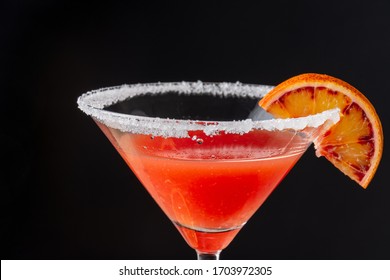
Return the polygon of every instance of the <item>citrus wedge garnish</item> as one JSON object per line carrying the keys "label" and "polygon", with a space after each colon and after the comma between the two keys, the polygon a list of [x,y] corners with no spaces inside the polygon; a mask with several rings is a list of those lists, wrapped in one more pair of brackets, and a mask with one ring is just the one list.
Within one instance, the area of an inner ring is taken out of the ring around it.
{"label": "citrus wedge garnish", "polygon": [[336,108],[340,108],[340,121],[314,141],[317,156],[324,156],[340,170],[363,187],[367,188],[377,169],[383,150],[383,134],[380,120],[373,106],[364,95],[355,88],[342,80],[327,75],[310,73],[296,76],[281,83],[272,90],[259,102],[260,106],[275,117],[280,118],[291,118],[307,116],[327,110]]}

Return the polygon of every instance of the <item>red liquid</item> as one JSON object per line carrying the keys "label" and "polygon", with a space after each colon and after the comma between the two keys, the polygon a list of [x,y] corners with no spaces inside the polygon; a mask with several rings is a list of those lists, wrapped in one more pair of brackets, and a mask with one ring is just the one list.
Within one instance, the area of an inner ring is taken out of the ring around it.
{"label": "red liquid", "polygon": [[290,132],[278,132],[256,131],[242,135],[230,134],[223,134],[211,137],[205,135],[201,132],[192,132],[191,137],[196,135],[198,139],[180,138],[166,138],[122,133],[99,124],[102,129],[139,179],[166,214],[175,224],[189,245],[198,251],[211,253],[224,249],[232,240],[239,230],[262,204],[307,148],[308,142],[297,135],[294,139]]}

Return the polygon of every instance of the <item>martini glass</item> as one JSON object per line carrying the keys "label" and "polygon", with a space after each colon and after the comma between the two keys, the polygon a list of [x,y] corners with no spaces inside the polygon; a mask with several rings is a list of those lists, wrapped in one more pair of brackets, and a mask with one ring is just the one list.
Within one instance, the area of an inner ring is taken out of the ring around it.
{"label": "martini glass", "polygon": [[96,90],[82,95],[78,100],[79,108],[92,117],[152,197],[179,231],[189,246],[196,250],[198,259],[218,259],[220,253],[234,238],[239,231],[262,204],[310,145],[328,127],[338,121],[339,115],[336,109],[316,115],[297,119],[272,119],[256,105],[259,99],[273,87],[268,86],[231,83],[180,82],[126,85]]}

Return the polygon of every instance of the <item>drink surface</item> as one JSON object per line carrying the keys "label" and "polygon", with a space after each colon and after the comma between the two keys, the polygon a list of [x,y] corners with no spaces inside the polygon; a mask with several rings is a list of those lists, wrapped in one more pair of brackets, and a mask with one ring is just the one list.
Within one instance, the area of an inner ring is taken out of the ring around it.
{"label": "drink surface", "polygon": [[294,133],[287,131],[253,131],[243,135],[222,133],[211,137],[204,134],[200,131],[193,131],[190,138],[167,138],[125,133],[100,125],[102,129],[151,195],[162,209],[178,228],[190,246],[204,252],[218,251],[226,247],[241,228],[261,205],[284,177],[306,149],[309,142]]}

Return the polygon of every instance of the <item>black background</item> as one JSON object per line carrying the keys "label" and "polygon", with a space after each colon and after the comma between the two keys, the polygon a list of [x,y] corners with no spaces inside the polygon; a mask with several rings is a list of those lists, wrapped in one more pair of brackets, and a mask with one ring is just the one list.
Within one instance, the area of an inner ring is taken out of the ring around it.
{"label": "black background", "polygon": [[[93,121],[76,108],[76,98],[88,90],[127,83],[189,80],[242,82],[274,85],[294,75],[306,72],[326,73],[341,78],[358,88],[372,101],[382,121],[386,138],[389,125],[390,2],[386,0],[356,1],[259,1],[255,4],[245,4],[241,1],[219,4],[210,1],[205,5],[197,3],[183,5],[184,1],[156,3],[124,1],[96,1],[92,4],[64,1],[8,1],[0,3],[0,66],[1,100],[0,158],[3,166],[1,170],[1,257],[8,259],[194,259],[195,255],[137,180]],[[377,173],[368,189],[364,190],[337,170],[323,158],[317,159],[312,147],[222,254],[223,259],[390,259],[390,192],[388,154],[386,149]]]}

